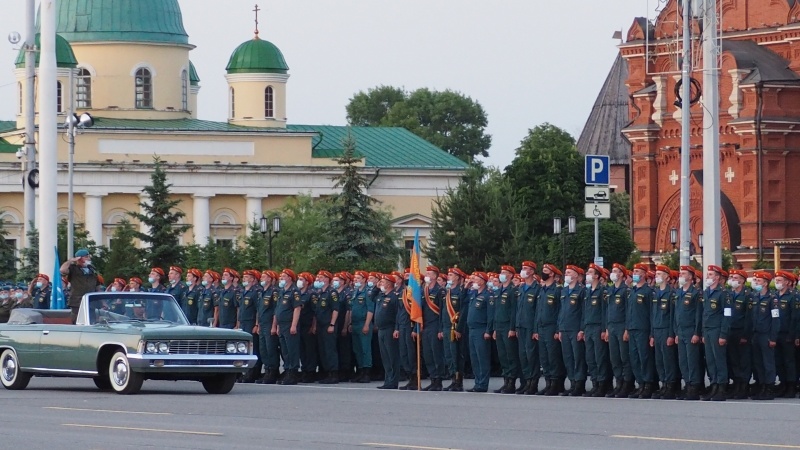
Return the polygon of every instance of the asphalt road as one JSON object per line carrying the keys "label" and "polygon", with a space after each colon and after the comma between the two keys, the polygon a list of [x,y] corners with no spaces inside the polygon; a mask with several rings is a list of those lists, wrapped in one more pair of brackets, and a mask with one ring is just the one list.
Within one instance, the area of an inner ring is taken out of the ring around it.
{"label": "asphalt road", "polygon": [[[279,386],[237,385],[228,396],[208,396],[199,383],[146,381],[140,395],[124,396],[98,391],[90,379],[34,378],[25,391],[0,390],[0,448],[110,449],[143,448],[206,449],[338,449],[403,448],[429,450],[447,449],[636,449],[647,448],[682,449],[800,448],[800,434],[796,431],[800,400],[703,402],[522,396],[491,394],[409,392],[376,390],[378,383],[360,384]],[[502,384],[502,379],[492,379],[492,389]]]}

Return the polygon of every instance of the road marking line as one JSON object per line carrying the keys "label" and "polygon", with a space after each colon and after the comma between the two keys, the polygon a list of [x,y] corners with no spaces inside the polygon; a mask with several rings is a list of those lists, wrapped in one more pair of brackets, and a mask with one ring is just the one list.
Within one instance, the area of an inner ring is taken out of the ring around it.
{"label": "road marking line", "polygon": [[768,448],[800,449],[800,445],[774,444],[757,443],[737,442],[690,439],[668,438],[640,436],[618,435],[612,435],[611,438],[631,439],[648,440],[652,441],[673,442],[703,444],[727,445],[734,446],[742,446]]}
{"label": "road marking line", "polygon": [[173,415],[172,413],[158,412],[152,412],[130,411],[113,410],[93,409],[74,408],[66,407],[43,407],[43,409],[74,411],[100,412],[107,413],[133,414],[152,415]]}
{"label": "road marking line", "polygon": [[459,449],[436,447],[432,447],[409,445],[396,444],[384,443],[373,443],[367,442],[360,445],[371,446],[383,447],[398,448],[410,449],[427,450],[457,450]]}
{"label": "road marking line", "polygon": [[71,427],[106,429],[153,432],[158,432],[178,434],[200,435],[205,436],[223,436],[222,433],[179,430],[162,429],[144,428],[113,426],[92,425],[86,424],[62,424],[62,426]]}

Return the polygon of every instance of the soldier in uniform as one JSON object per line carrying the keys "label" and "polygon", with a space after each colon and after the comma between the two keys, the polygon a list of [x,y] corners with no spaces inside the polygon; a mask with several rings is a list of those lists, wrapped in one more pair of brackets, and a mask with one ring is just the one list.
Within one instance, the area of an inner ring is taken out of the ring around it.
{"label": "soldier in uniform", "polygon": [[273,334],[278,334],[280,341],[280,347],[284,363],[285,376],[280,383],[284,385],[296,385],[298,381],[298,371],[300,363],[300,337],[298,327],[302,306],[301,294],[295,286],[297,276],[291,269],[285,268],[279,276],[279,285],[280,291],[272,327]]}
{"label": "soldier in uniform", "polygon": [[586,293],[583,307],[581,330],[578,337],[584,341],[587,368],[594,387],[583,396],[604,397],[611,389],[611,370],[608,351],[608,344],[604,339],[605,292],[608,273],[604,268],[594,264],[590,264],[585,277]]}
{"label": "soldier in uniform", "polygon": [[339,293],[329,285],[334,276],[326,270],[320,270],[317,274],[314,284],[315,292],[314,310],[317,328],[316,336],[318,345],[321,368],[325,373],[325,377],[318,382],[322,384],[337,384],[339,379],[338,374],[338,354],[336,345],[338,333],[337,322],[340,308],[339,301]]}
{"label": "soldier in uniform", "polygon": [[9,298],[9,287],[6,285],[2,285],[0,288],[0,323],[7,323],[10,317],[11,311],[13,308],[15,302]]}
{"label": "soldier in uniform", "polygon": [[486,285],[488,278],[487,274],[482,272],[473,272],[472,277],[472,282],[466,316],[459,319],[466,321],[469,330],[469,338],[470,358],[475,377],[474,387],[467,391],[476,393],[487,392],[490,378],[490,368],[491,358],[490,341],[492,333],[489,319],[494,313],[490,306],[489,295]]}
{"label": "soldier in uniform", "polygon": [[586,291],[580,280],[584,273],[583,269],[573,265],[567,265],[564,274],[564,284],[561,290],[561,296],[562,302],[558,322],[558,339],[561,343],[562,355],[568,377],[570,381],[570,389],[560,395],[581,396],[586,393],[585,386],[587,373],[584,340],[584,336],[581,332],[583,320],[583,313]]}
{"label": "soldier in uniform", "polygon": [[143,283],[141,279],[137,277],[133,277],[129,279],[128,286],[128,291],[131,292],[141,292],[141,287]]}
{"label": "soldier in uniform", "polygon": [[[110,305],[110,310],[114,313],[122,315],[126,315],[126,306],[122,299],[119,298],[112,301]],[[112,282],[107,289],[107,292],[123,292],[127,284],[125,280],[121,278],[115,278]]]}
{"label": "soldier in uniform", "polygon": [[546,379],[546,384],[543,390],[537,392],[537,395],[555,396],[565,391],[564,382],[566,372],[562,357],[561,344],[558,338],[558,320],[560,316],[561,300],[561,288],[556,282],[555,277],[562,277],[561,271],[552,264],[545,264],[542,269],[541,280],[534,325],[533,336],[539,343],[539,353],[543,373]]}
{"label": "soldier in uniform", "polygon": [[444,290],[440,288],[436,281],[440,271],[436,266],[428,266],[426,270],[425,281],[422,291],[422,304],[423,324],[421,332],[423,358],[432,382],[422,390],[427,391],[439,391],[443,389],[442,383],[445,373],[443,350],[443,343],[439,336],[441,329],[441,311],[444,301]]}
{"label": "soldier in uniform", "polygon": [[337,347],[339,370],[339,381],[342,382],[350,381],[353,376],[353,350],[352,335],[348,327],[347,320],[348,304],[350,299],[351,293],[349,286],[349,274],[346,272],[340,272],[332,279],[332,287],[337,293],[339,300],[339,313],[337,319],[337,328],[339,331],[337,338]]}
{"label": "soldier in uniform", "polygon": [[265,366],[265,372],[263,378],[255,382],[259,384],[276,384],[279,375],[280,359],[279,339],[277,335],[277,331],[272,329],[279,292],[275,285],[278,275],[277,273],[271,270],[264,270],[260,275],[260,282],[261,290],[257,313],[258,321],[259,347],[261,358]]}
{"label": "soldier in uniform", "polygon": [[[377,328],[373,326],[373,331],[371,337],[370,348],[373,364],[369,371],[371,381],[380,381],[384,379],[383,369],[378,339],[378,332]],[[380,282],[383,278],[383,274],[376,272],[370,272],[367,281],[367,294],[372,302],[377,307],[378,298],[382,296],[379,287]]]}
{"label": "soldier in uniform", "polygon": [[38,274],[31,287],[33,288],[31,293],[32,301],[32,307],[38,309],[49,309],[51,300],[52,288],[49,281],[49,277],[45,274]]}
{"label": "soldier in uniform", "polygon": [[536,306],[536,301],[539,291],[539,284],[536,279],[535,271],[537,267],[533,261],[523,261],[520,273],[521,283],[517,289],[517,302],[516,325],[521,372],[525,382],[521,388],[522,392],[517,390],[518,394],[532,395],[537,392],[541,373],[539,354],[538,341],[533,339],[533,335]]}
{"label": "soldier in uniform", "polygon": [[374,307],[367,293],[366,281],[370,274],[364,271],[356,271],[354,278],[354,291],[348,301],[347,324],[352,336],[353,351],[356,359],[357,371],[353,382],[366,383],[371,382],[369,372],[372,366],[371,338],[372,334]]}
{"label": "soldier in uniform", "polygon": [[760,386],[751,398],[755,400],[773,400],[776,376],[775,361],[775,350],[779,337],[781,311],[779,301],[769,290],[769,285],[772,275],[761,271],[754,274],[752,285],[754,292],[752,301],[753,305],[752,315],[753,325],[753,366]]}
{"label": "soldier in uniform", "polygon": [[91,262],[91,256],[87,249],[79,249],[75,254],[74,258],[68,260],[61,265],[60,270],[61,275],[65,276],[70,285],[70,294],[67,300],[67,305],[71,310],[71,319],[73,324],[76,323],[78,312],[83,295],[90,292],[96,292],[98,284],[98,274]]}
{"label": "soldier in uniform", "polygon": [[726,401],[725,390],[728,384],[727,355],[726,348],[730,323],[730,317],[732,313],[730,300],[723,284],[723,278],[728,275],[721,267],[709,264],[704,283],[705,289],[703,296],[703,338],[707,371],[711,385],[711,389],[707,395],[703,396],[702,400]]}
{"label": "soldier in uniform", "polygon": [[[165,292],[173,296],[176,300],[181,308],[183,308],[183,301],[185,286],[182,281],[183,269],[177,266],[171,266],[167,274],[168,285],[166,287]],[[173,320],[175,317],[164,317],[169,320]]]}
{"label": "soldier in uniform", "polygon": [[493,329],[493,338],[496,344],[504,381],[503,386],[493,392],[513,395],[516,391],[516,380],[522,378],[519,359],[519,347],[516,332],[517,294],[511,280],[516,273],[515,267],[508,265],[503,265],[499,274],[496,287]]}
{"label": "soldier in uniform", "polygon": [[239,299],[236,291],[232,283],[234,277],[233,270],[229,268],[224,268],[220,281],[223,288],[218,293],[215,305],[214,316],[215,327],[230,329],[238,328],[238,317]]}
{"label": "soldier in uniform", "polygon": [[699,394],[703,386],[703,369],[700,348],[702,332],[702,312],[703,308],[702,295],[695,286],[696,271],[690,265],[681,266],[678,282],[680,288],[677,293],[677,299],[674,313],[675,321],[676,341],[678,345],[679,366],[686,388],[686,394],[680,396],[687,400],[700,400]]}
{"label": "soldier in uniform", "polygon": [[[448,272],[447,281],[445,289],[445,307],[442,314],[442,328],[445,358],[449,365],[449,372],[453,373],[451,385],[442,390],[457,392],[463,391],[463,380],[465,364],[466,337],[464,336],[466,329],[466,323],[460,320],[461,309],[466,307],[466,292],[461,285],[466,274],[458,268],[450,268]],[[403,315],[403,310],[398,312]]]}
{"label": "soldier in uniform", "polygon": [[729,292],[732,308],[730,320],[730,328],[728,336],[727,357],[729,372],[734,381],[731,397],[737,399],[746,399],[749,382],[752,375],[751,356],[752,322],[752,292],[744,286],[747,280],[747,272],[740,270],[731,270],[729,280],[730,291]]}
{"label": "soldier in uniform", "polygon": [[255,366],[249,370],[243,380],[246,383],[254,383],[257,377],[261,375],[262,369],[262,362],[260,349],[259,345],[260,341],[259,331],[257,325],[257,314],[259,305],[261,298],[261,288],[258,283],[261,275],[259,271],[255,270],[244,271],[241,285],[243,289],[238,313],[239,315],[238,319],[239,327],[244,331],[250,333],[253,339],[253,353],[257,358]]}
{"label": "soldier in uniform", "polygon": [[655,364],[662,387],[653,396],[654,398],[675,399],[679,389],[677,348],[675,344],[674,315],[674,306],[677,295],[669,284],[671,270],[668,266],[657,265],[655,275],[655,288],[652,301],[651,316],[652,331],[650,345],[654,348]]}
{"label": "soldier in uniform", "polygon": [[156,267],[157,268],[152,268],[150,273],[148,277],[148,282],[151,286],[148,292],[162,293],[166,292],[166,288],[161,282],[165,275],[164,270],[160,268]]}
{"label": "soldier in uniform", "polygon": [[397,318],[400,307],[399,300],[394,294],[395,275],[384,275],[382,280],[378,284],[381,294],[378,298],[375,311],[375,326],[378,330],[379,347],[385,376],[383,385],[377,387],[379,389],[397,389],[399,385],[400,362],[399,357],[399,331],[397,327]]}
{"label": "soldier in uniform", "polygon": [[406,373],[408,380],[407,385],[400,387],[400,390],[418,390],[416,371],[417,373],[417,359],[415,341],[412,336],[415,324],[411,322],[410,317],[412,300],[408,291],[405,287],[410,273],[409,269],[405,269],[404,278],[403,282],[399,284],[398,293],[401,303],[398,313],[399,349],[402,370]]}
{"label": "soldier in uniform", "polygon": [[201,292],[201,300],[199,305],[198,320],[198,324],[202,326],[213,326],[214,320],[214,306],[217,300],[217,292],[213,285],[216,278],[216,273],[207,269],[202,278],[201,284],[203,288]]}
{"label": "soldier in uniform", "polygon": [[198,325],[199,307],[203,290],[201,285],[202,273],[197,268],[192,268],[187,271],[185,283],[186,287],[183,292],[183,298],[181,302],[184,314],[185,314],[191,325]]}
{"label": "soldier in uniform", "polygon": [[780,327],[775,354],[777,374],[780,379],[780,385],[775,395],[793,399],[796,395],[796,388],[797,378],[794,346],[797,333],[797,324],[800,317],[800,311],[796,311],[796,299],[790,284],[797,280],[792,272],[782,271],[777,271],[774,278],[775,290],[774,296],[779,306],[780,318]]}
{"label": "soldier in uniform", "polygon": [[296,284],[301,296],[302,307],[299,321],[300,341],[300,345],[301,351],[300,356],[302,375],[299,381],[302,383],[313,383],[317,381],[316,376],[318,364],[317,334],[319,331],[316,323],[314,309],[314,302],[318,300],[317,292],[311,288],[315,277],[308,272],[303,272],[298,275]]}
{"label": "soldier in uniform", "polygon": [[631,364],[635,379],[639,385],[639,389],[630,395],[629,398],[652,399],[655,380],[655,372],[653,352],[649,345],[649,340],[651,328],[650,317],[650,311],[653,294],[652,290],[646,283],[647,266],[643,264],[635,264],[632,278],[633,284],[630,288],[626,314],[626,327],[629,338],[629,348],[631,356]]}
{"label": "soldier in uniform", "polygon": [[604,321],[606,332],[606,340],[609,346],[609,357],[616,384],[615,389],[605,397],[626,398],[634,390],[633,386],[634,380],[630,362],[630,353],[628,343],[629,337],[626,328],[626,316],[628,296],[628,286],[626,282],[628,270],[624,265],[614,262],[609,278],[612,283],[606,296],[606,312]]}

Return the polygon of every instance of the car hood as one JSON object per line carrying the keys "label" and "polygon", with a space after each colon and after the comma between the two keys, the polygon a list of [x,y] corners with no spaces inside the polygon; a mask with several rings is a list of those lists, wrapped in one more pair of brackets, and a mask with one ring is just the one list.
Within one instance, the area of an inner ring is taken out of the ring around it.
{"label": "car hood", "polygon": [[223,339],[252,340],[251,334],[242,331],[218,328],[214,328],[163,323],[143,323],[133,322],[131,323],[125,323],[109,324],[108,327],[112,332],[131,334],[138,334],[144,338],[153,339]]}

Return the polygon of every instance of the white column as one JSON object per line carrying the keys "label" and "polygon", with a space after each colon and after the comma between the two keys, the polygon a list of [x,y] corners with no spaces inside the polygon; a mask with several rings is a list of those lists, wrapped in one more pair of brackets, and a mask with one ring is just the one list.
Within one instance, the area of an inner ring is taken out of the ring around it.
{"label": "white column", "polygon": [[[46,218],[57,218],[57,164],[58,160],[57,147],[58,143],[57,134],[56,88],[57,78],[55,38],[56,18],[56,0],[42,0],[40,4],[41,34],[40,43],[41,47],[38,84],[39,94],[39,156],[40,184],[39,193],[40,197],[39,210],[35,217]],[[52,274],[56,257],[55,250],[57,243],[57,225],[55,220],[40,222],[39,235],[39,269],[41,273]]]}
{"label": "white column", "polygon": [[249,234],[250,224],[254,221],[258,224],[263,212],[262,207],[262,197],[249,196],[245,196],[246,200],[246,214],[245,221],[246,219],[245,227],[246,233]]}
{"label": "white column", "polygon": [[[147,235],[151,234],[150,233],[150,228],[145,223],[140,221],[140,225],[139,229],[140,233]],[[150,199],[144,192],[139,195],[139,200],[140,204],[149,204]],[[148,242],[140,242],[140,247],[144,248],[149,247]],[[144,207],[140,206],[140,214],[148,214]]]}
{"label": "white column", "polygon": [[85,226],[90,238],[94,240],[99,245],[104,245],[103,234],[103,208],[102,203],[104,195],[105,194],[89,193],[84,194],[85,200]]}
{"label": "white column", "polygon": [[702,3],[704,7],[703,54],[703,149],[703,172],[704,176],[703,191],[703,230],[704,234],[703,265],[721,265],[721,206],[720,183],[721,173],[720,169],[719,126],[719,51],[717,27],[717,2],[708,0]]}
{"label": "white column", "polygon": [[197,244],[202,246],[207,244],[210,232],[210,195],[203,195],[195,194],[193,197],[193,224],[194,242]]}

